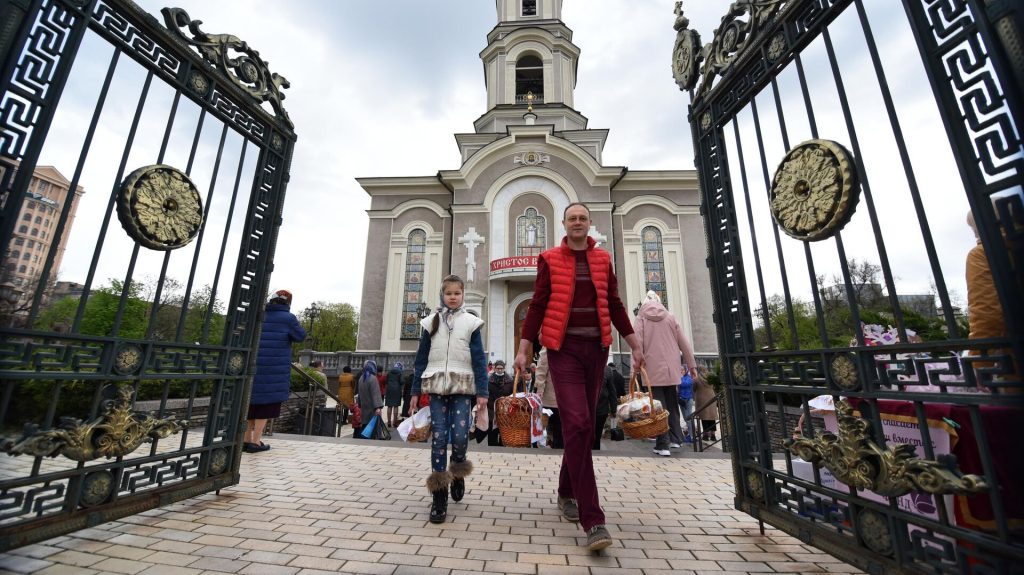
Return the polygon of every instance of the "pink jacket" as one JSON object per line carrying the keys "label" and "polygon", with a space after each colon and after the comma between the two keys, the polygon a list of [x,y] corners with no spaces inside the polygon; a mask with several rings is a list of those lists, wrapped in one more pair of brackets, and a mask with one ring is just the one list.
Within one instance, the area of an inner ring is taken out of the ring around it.
{"label": "pink jacket", "polygon": [[679,353],[682,353],[686,364],[691,367],[696,365],[691,344],[684,335],[681,327],[675,317],[658,301],[648,301],[642,306],[634,323],[634,330],[641,343],[645,361],[645,368],[650,381],[644,381],[645,385],[656,386],[678,386],[682,374]]}

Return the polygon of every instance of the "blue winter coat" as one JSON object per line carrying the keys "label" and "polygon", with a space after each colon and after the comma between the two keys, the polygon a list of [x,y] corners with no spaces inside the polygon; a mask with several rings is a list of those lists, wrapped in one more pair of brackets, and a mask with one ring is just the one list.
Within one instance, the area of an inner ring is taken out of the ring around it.
{"label": "blue winter coat", "polygon": [[289,310],[289,305],[267,304],[262,328],[256,362],[256,369],[250,403],[256,405],[280,403],[288,399],[290,386],[291,356],[291,343],[303,341],[307,335],[297,319]]}

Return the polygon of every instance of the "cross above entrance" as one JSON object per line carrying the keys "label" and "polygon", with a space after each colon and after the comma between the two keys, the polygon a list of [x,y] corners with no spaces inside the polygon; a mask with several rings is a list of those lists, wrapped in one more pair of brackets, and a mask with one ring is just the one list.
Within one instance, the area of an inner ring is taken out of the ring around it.
{"label": "cross above entrance", "polygon": [[595,240],[597,246],[601,246],[603,244],[607,241],[607,236],[600,233],[594,225],[591,225],[588,234],[591,237]]}
{"label": "cross above entrance", "polygon": [[467,249],[466,265],[467,267],[467,277],[466,279],[469,283],[474,281],[476,265],[475,260],[475,248],[485,242],[485,238],[476,233],[475,227],[470,226],[466,234],[458,239],[459,243],[465,245]]}

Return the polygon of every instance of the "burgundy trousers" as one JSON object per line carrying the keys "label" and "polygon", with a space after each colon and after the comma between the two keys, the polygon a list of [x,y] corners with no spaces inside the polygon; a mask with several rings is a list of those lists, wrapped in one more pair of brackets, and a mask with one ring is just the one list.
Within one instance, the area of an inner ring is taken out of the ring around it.
{"label": "burgundy trousers", "polygon": [[549,379],[554,386],[562,430],[564,448],[559,479],[558,493],[559,497],[576,499],[579,508],[581,525],[586,530],[606,522],[599,501],[592,457],[597,402],[604,373],[604,366],[607,360],[607,349],[602,347],[600,342],[566,337],[558,351],[548,350]]}

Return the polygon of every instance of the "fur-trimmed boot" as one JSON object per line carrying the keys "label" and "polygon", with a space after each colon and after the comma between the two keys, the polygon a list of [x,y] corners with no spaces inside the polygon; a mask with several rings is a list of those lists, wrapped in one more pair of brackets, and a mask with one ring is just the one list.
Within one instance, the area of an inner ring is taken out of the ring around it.
{"label": "fur-trimmed boot", "polygon": [[427,479],[426,484],[427,488],[433,496],[429,519],[431,523],[439,524],[445,522],[447,517],[448,489],[451,482],[451,473],[447,471],[440,472],[434,471]]}
{"label": "fur-trimmed boot", "polygon": [[453,478],[451,485],[451,496],[453,500],[457,502],[461,501],[465,493],[465,483],[464,478],[471,474],[473,470],[473,465],[471,461],[466,460],[464,461],[453,461],[450,463],[449,470]]}

